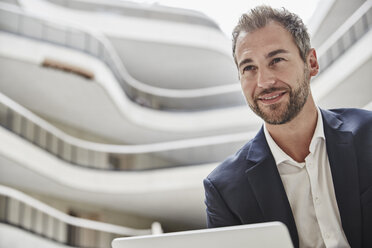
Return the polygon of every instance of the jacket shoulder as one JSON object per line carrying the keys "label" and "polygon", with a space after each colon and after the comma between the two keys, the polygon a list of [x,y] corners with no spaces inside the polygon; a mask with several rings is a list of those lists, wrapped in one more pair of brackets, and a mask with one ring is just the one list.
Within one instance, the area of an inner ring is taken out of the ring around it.
{"label": "jacket shoulder", "polygon": [[341,108],[337,109],[333,109],[327,110],[339,116],[343,119],[347,119],[351,121],[354,120],[358,122],[371,122],[372,120],[372,111],[363,109],[353,108]]}
{"label": "jacket shoulder", "polygon": [[244,175],[244,173],[246,169],[246,160],[247,154],[251,146],[252,142],[252,140],[247,143],[237,152],[233,155],[232,155],[227,158],[210,173],[207,177],[209,180],[215,184],[222,184],[226,183],[231,182],[231,178],[236,178],[236,176],[240,175]]}
{"label": "jacket shoulder", "polygon": [[367,132],[367,130],[371,131],[372,129],[372,111],[362,109],[350,108],[344,108],[340,109],[335,109],[329,110],[330,112],[335,113],[338,117],[343,123],[342,127],[341,125],[341,130],[345,131],[349,131],[356,135]]}

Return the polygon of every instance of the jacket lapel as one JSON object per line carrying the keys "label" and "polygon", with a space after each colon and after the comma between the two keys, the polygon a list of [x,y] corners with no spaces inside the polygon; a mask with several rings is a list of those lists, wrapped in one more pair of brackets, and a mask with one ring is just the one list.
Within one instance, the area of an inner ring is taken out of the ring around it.
{"label": "jacket lapel", "polygon": [[252,141],[251,147],[246,158],[247,158],[249,167],[246,171],[247,177],[264,217],[265,221],[282,221],[288,228],[295,247],[299,246],[298,234],[288,199],[273,157],[266,140],[263,129],[262,127],[260,131]]}
{"label": "jacket lapel", "polygon": [[336,197],[341,219],[343,229],[351,247],[361,247],[361,233],[362,233],[360,196],[358,175],[357,160],[353,143],[353,137],[351,132],[340,131],[343,122],[337,117],[337,115],[329,111],[322,110],[325,138],[326,136],[326,145],[333,181]]}

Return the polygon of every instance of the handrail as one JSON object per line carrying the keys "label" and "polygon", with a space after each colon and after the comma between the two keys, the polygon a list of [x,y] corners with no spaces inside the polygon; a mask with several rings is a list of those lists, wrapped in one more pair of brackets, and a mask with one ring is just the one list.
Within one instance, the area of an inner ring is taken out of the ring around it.
{"label": "handrail", "polygon": [[[101,144],[87,141],[76,138],[65,133],[20,105],[1,93],[0,94],[0,125],[12,132],[29,141],[49,152],[61,159],[73,164],[99,169],[108,170],[133,170],[156,169],[204,163],[218,162],[233,152],[253,136],[253,132],[249,132],[190,139],[149,144],[137,145],[121,145]],[[170,160],[164,160],[164,157],[171,152],[174,155],[181,154],[186,151],[195,153],[193,158],[188,157],[183,159],[179,158],[177,162]],[[150,158],[148,162],[137,162],[136,156],[141,157],[146,156]],[[56,149],[51,149],[53,141],[57,147]],[[83,157],[89,156],[91,158],[81,159],[81,155]],[[102,161],[94,162],[99,157]],[[217,153],[213,156],[210,156],[211,153]],[[28,133],[33,131],[33,135]]]}
{"label": "handrail", "polygon": [[[25,227],[21,218],[25,216],[25,206],[21,209],[13,209],[9,207],[9,199],[16,201],[40,213],[40,216],[45,216],[59,222],[59,224],[67,227],[72,226],[81,230],[89,230],[94,231],[97,236],[108,235],[111,237],[107,239],[108,242],[107,247],[111,243],[112,238],[120,236],[136,236],[162,233],[161,225],[155,221],[149,229],[138,229],[116,225],[97,221],[80,218],[72,216],[53,208],[46,204],[29,196],[24,193],[9,187],[0,184],[0,200],[5,198],[5,203],[1,203],[3,209],[0,213],[0,222],[17,226],[37,234],[44,236],[43,234],[49,230],[36,230],[36,226],[35,223],[29,227]],[[68,231],[63,239],[56,237],[61,234],[53,233],[52,237],[48,237],[48,238],[61,243],[68,243]],[[17,220],[12,219],[11,216],[18,216]],[[79,232],[78,232],[73,235],[79,235]]]}
{"label": "handrail", "polygon": [[[85,40],[84,48],[71,44],[64,44],[63,41],[51,40],[44,37],[36,37],[59,45],[66,46],[83,51],[103,61],[111,70],[123,89],[130,99],[144,106],[157,109],[168,110],[176,110],[183,111],[232,106],[244,104],[240,100],[241,96],[239,84],[224,85],[199,89],[178,90],[161,88],[148,85],[133,78],[127,71],[121,60],[108,40],[103,35],[96,31],[80,31],[87,30],[86,27],[79,29],[69,27],[64,29],[67,33],[69,30],[71,36],[73,32],[82,34]],[[372,26],[368,21],[367,15],[371,9],[371,0],[367,0],[348,21],[344,23],[334,35],[329,38],[319,50],[319,60],[321,65],[321,69],[320,73],[322,73],[358,39],[362,37]],[[26,18],[39,20],[41,26],[48,26],[48,28],[61,29],[60,25],[49,20],[43,20],[29,13],[24,13],[19,9],[8,4],[0,3],[0,10],[17,16],[17,18]],[[355,31],[356,27],[361,21],[364,25],[364,29],[349,45],[345,46],[344,40]],[[5,30],[7,31],[33,38],[30,34],[21,33],[20,30]],[[227,103],[220,100],[222,95],[226,99],[234,99]],[[340,51],[333,55],[333,50],[338,49],[339,46],[344,46]],[[93,42],[98,46],[96,51],[92,50]],[[4,30],[2,26],[0,28]]]}

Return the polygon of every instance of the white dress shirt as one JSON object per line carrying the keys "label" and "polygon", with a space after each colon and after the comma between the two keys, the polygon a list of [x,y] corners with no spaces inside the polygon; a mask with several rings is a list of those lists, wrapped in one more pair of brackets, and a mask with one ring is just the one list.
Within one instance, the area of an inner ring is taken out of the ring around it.
{"label": "white dress shirt", "polygon": [[265,136],[278,168],[294,217],[299,237],[300,248],[311,247],[313,248],[324,247],[330,248],[335,247],[339,248],[350,247],[342,228],[340,216],[335,195],[332,177],[326,149],[325,137],[323,127],[323,122],[320,110],[318,108],[318,114],[317,125],[309,147],[309,153],[304,162],[298,163],[285,153],[273,140],[265,126],[264,128]]}

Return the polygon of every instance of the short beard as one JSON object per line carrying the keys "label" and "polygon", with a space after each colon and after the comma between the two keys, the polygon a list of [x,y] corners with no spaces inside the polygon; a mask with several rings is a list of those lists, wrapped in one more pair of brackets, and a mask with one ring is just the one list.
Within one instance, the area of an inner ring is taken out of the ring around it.
{"label": "short beard", "polygon": [[[300,83],[298,88],[294,89],[290,88],[289,95],[289,100],[287,104],[283,108],[283,103],[273,104],[269,106],[271,111],[267,112],[260,108],[258,104],[258,96],[255,96],[252,104],[248,102],[251,109],[268,124],[279,125],[287,123],[294,119],[300,112],[305,104],[308,98],[310,90],[310,80],[309,71],[306,65],[304,71],[304,76],[303,80],[298,80]],[[271,88],[260,93],[268,93],[284,89],[282,88]],[[285,110],[280,111],[281,108]]]}

